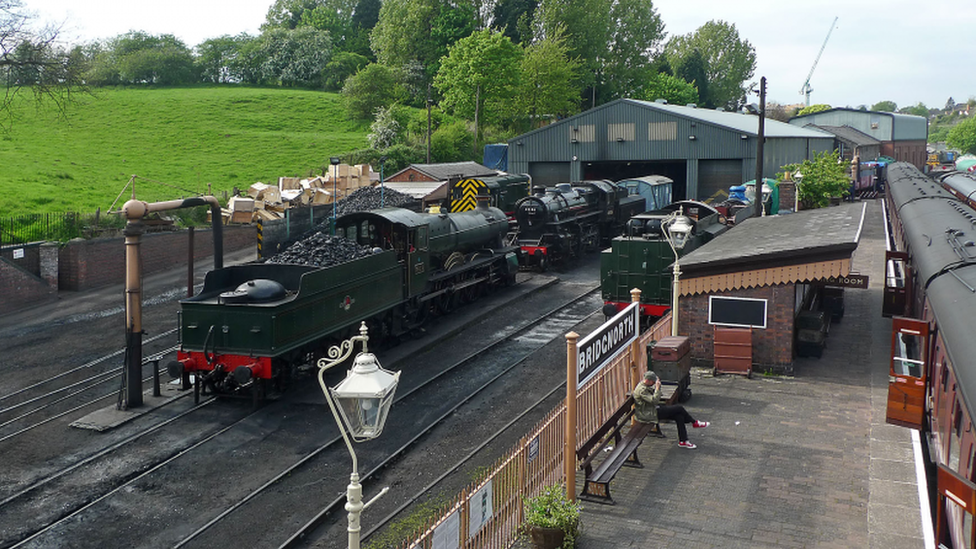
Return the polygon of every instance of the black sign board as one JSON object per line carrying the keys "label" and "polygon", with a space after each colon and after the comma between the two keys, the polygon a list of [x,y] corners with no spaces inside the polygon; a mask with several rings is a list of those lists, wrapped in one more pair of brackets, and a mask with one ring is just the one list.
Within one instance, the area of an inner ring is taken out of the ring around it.
{"label": "black sign board", "polygon": [[709,324],[743,327],[751,327],[765,329],[767,321],[767,301],[763,299],[710,296],[709,303]]}
{"label": "black sign board", "polygon": [[846,276],[834,277],[827,278],[824,283],[827,285],[853,288],[868,289],[869,277],[866,275],[850,274]]}
{"label": "black sign board", "polygon": [[635,340],[639,334],[639,311],[635,302],[626,308],[586,337],[579,341],[577,348],[577,388],[581,387],[603,368],[606,364]]}

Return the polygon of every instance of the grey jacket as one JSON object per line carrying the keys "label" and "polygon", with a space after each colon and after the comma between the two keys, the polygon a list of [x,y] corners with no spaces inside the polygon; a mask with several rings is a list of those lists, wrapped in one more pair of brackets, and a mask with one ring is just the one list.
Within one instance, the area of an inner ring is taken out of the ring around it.
{"label": "grey jacket", "polygon": [[660,387],[655,390],[654,386],[640,382],[635,388],[632,393],[635,401],[635,419],[640,422],[645,423],[656,423],[658,420],[657,407],[661,402],[662,393]]}

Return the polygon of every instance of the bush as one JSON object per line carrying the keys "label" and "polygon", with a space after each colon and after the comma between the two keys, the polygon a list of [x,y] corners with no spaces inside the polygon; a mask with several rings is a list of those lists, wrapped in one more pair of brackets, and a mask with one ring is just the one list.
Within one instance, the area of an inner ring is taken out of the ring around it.
{"label": "bush", "polygon": [[568,549],[575,547],[576,539],[579,534],[581,510],[581,505],[568,499],[565,494],[565,488],[559,484],[546,487],[536,496],[525,498],[524,503],[524,523],[528,531],[531,527],[552,528],[562,530],[565,535],[562,547]]}

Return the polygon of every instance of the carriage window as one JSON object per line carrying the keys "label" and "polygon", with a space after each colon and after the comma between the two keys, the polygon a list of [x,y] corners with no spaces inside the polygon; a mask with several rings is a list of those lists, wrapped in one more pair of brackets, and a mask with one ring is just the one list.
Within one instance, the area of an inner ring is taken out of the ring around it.
{"label": "carriage window", "polygon": [[962,415],[958,403],[957,403],[954,410],[949,436],[948,463],[948,467],[954,471],[959,471],[960,450],[961,419]]}
{"label": "carriage window", "polygon": [[903,332],[898,336],[894,359],[894,373],[900,375],[912,376],[918,378],[922,377],[922,369],[923,361],[921,360],[922,344],[923,338],[918,335]]}

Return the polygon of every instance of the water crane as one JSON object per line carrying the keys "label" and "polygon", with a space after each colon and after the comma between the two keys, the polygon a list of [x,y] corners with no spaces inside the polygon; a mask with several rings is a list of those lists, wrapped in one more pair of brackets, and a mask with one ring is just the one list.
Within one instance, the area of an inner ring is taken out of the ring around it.
{"label": "water crane", "polygon": [[839,17],[835,17],[833,22],[820,50],[800,91],[800,95],[805,95],[805,105],[810,106],[810,95],[812,91],[812,87],[810,85],[810,80],[822,54]]}

